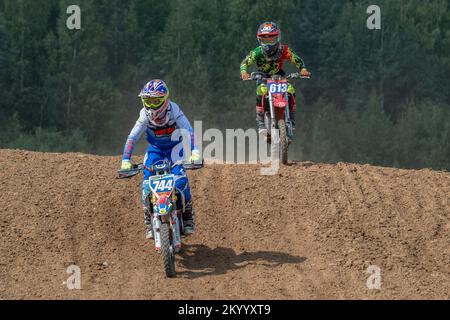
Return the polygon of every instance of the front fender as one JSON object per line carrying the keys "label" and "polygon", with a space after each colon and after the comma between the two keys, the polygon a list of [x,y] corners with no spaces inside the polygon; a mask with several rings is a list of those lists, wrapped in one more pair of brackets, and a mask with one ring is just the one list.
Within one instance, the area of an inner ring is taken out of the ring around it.
{"label": "front fender", "polygon": [[170,212],[166,214],[157,214],[159,218],[159,220],[163,223],[170,223],[171,219],[171,212]]}

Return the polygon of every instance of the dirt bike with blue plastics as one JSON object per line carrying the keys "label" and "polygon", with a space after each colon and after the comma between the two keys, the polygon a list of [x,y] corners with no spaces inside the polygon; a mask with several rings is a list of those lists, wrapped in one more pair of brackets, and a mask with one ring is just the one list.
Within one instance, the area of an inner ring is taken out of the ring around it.
{"label": "dirt bike with blue plastics", "polygon": [[146,200],[150,205],[148,206],[151,210],[155,249],[162,257],[166,276],[170,278],[176,277],[175,258],[175,254],[180,252],[182,248],[183,222],[184,203],[183,194],[176,187],[176,183],[177,176],[171,172],[174,167],[181,164],[187,170],[201,169],[203,166],[203,162],[199,163],[178,161],[173,163],[166,159],[155,162],[150,167],[143,164],[133,165],[131,170],[119,170],[119,179],[131,178],[146,169],[154,174],[148,180],[149,187],[151,191]]}

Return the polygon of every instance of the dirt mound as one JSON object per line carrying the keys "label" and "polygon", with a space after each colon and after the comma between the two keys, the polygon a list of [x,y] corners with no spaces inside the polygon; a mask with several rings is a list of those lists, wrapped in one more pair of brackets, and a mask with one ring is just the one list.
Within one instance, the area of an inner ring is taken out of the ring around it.
{"label": "dirt mound", "polygon": [[[283,167],[276,176],[260,176],[260,165],[208,165],[204,169],[189,173],[197,214],[197,234],[185,241],[184,251],[177,261],[178,278],[165,279],[160,256],[153,250],[153,243],[144,239],[143,219],[139,198],[141,176],[124,181],[114,179],[121,158],[73,154],[55,154],[0,150],[0,299],[32,298],[83,299],[87,298],[190,299],[354,299],[407,298],[423,299],[450,298],[450,173],[427,170],[403,170],[341,163],[337,165],[298,163]],[[64,283],[69,276],[65,271],[72,263],[81,267],[81,290],[68,290]],[[370,290],[367,286],[367,267],[377,265],[381,271],[381,290]]]}

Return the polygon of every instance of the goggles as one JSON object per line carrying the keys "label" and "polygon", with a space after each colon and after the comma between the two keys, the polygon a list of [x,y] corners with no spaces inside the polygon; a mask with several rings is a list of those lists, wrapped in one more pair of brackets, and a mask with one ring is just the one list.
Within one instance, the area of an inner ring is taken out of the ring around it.
{"label": "goggles", "polygon": [[160,98],[156,97],[149,97],[145,98],[142,98],[143,103],[145,108],[149,110],[149,109],[156,110],[160,108],[163,104],[166,99],[165,98],[165,97]]}
{"label": "goggles", "polygon": [[278,43],[279,41],[278,36],[272,36],[268,37],[259,37],[259,40],[262,45],[274,45]]}

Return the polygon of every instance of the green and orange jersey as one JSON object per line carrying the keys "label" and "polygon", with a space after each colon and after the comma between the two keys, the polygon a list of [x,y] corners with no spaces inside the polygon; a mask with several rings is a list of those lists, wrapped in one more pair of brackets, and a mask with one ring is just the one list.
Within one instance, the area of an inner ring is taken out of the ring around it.
{"label": "green and orange jersey", "polygon": [[286,60],[292,63],[300,70],[305,67],[305,65],[302,59],[286,45],[282,45],[282,50],[279,58],[273,61],[269,61],[265,56],[260,46],[251,51],[247,56],[242,62],[240,66],[240,73],[248,72],[248,68],[255,63],[257,64],[258,71],[270,74],[272,75],[282,71],[283,65]]}

